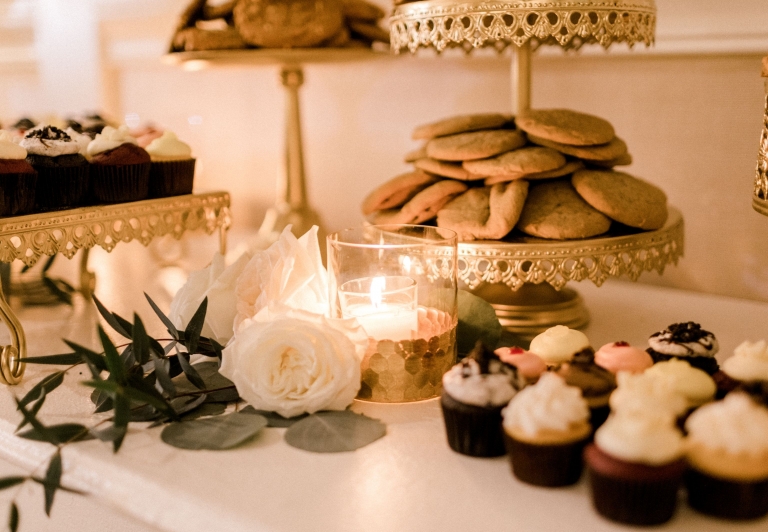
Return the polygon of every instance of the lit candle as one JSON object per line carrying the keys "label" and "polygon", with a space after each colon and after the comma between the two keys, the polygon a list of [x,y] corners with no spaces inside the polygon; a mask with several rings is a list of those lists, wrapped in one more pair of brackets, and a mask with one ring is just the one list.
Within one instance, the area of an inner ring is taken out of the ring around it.
{"label": "lit candle", "polygon": [[339,290],[343,317],[348,318],[356,318],[368,335],[378,341],[383,340],[403,341],[414,338],[418,328],[418,316],[416,296],[416,282],[409,277],[394,276],[388,277],[380,276],[378,277],[359,279],[345,283]]}

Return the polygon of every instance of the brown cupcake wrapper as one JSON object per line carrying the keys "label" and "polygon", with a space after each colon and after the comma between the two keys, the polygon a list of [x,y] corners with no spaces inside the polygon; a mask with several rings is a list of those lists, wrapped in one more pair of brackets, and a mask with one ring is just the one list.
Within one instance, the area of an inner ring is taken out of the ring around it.
{"label": "brown cupcake wrapper", "polygon": [[35,211],[40,212],[76,207],[84,205],[88,202],[89,194],[89,165],[85,163],[79,166],[65,167],[36,167],[38,175],[35,198]]}
{"label": "brown cupcake wrapper", "polygon": [[688,504],[695,510],[704,514],[725,519],[740,520],[756,519],[768,515],[768,479],[755,482],[741,482],[733,480],[727,480],[713,477],[691,468],[685,475],[685,484],[688,494]]}
{"label": "brown cupcake wrapper", "polygon": [[142,200],[148,198],[150,162],[138,164],[117,166],[101,165],[91,165],[91,190],[96,201],[102,203],[118,203]]}
{"label": "brown cupcake wrapper", "polygon": [[512,471],[515,477],[522,481],[533,485],[547,487],[561,487],[575,484],[580,478],[583,467],[583,450],[588,441],[589,437],[571,443],[539,445],[517,440],[504,431],[504,439],[510,459]]}
{"label": "brown cupcake wrapper", "polygon": [[715,374],[719,371],[719,365],[715,357],[699,356],[680,357],[672,355],[667,355],[656,351],[651,348],[647,348],[646,350],[651,356],[654,363],[668,361],[674,358],[686,361],[693,367],[704,371],[711,376]]}
{"label": "brown cupcake wrapper", "polygon": [[27,214],[34,210],[36,186],[38,176],[37,171],[33,173],[6,173],[0,174],[0,216],[11,216]]}
{"label": "brown cupcake wrapper", "polygon": [[156,198],[188,194],[192,194],[193,186],[195,165],[196,159],[190,159],[178,161],[168,161],[152,162],[150,171],[149,194],[149,198]]}
{"label": "brown cupcake wrapper", "polygon": [[441,397],[441,404],[448,442],[451,449],[461,454],[478,457],[496,457],[506,454],[502,433],[502,420],[501,411],[506,405],[486,408],[462,403],[454,399],[444,391]]}

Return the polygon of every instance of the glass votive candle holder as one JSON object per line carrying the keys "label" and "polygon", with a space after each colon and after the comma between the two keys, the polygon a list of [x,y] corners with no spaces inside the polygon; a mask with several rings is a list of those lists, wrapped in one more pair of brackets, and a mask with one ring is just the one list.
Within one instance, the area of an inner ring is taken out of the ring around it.
{"label": "glass votive candle holder", "polygon": [[456,361],[456,329],[458,321],[457,292],[457,235],[452,231],[435,227],[404,225],[382,225],[348,229],[328,236],[328,266],[332,317],[356,318],[369,337],[369,346],[361,365],[362,381],[358,399],[379,402],[409,402],[440,396],[442,389],[442,376]]}

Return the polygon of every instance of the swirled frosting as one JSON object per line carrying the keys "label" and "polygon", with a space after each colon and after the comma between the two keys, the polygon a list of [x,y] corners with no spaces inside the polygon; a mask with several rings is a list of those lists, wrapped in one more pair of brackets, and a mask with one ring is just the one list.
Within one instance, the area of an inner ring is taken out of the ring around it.
{"label": "swirled frosting", "polygon": [[87,154],[87,148],[90,143],[92,139],[88,135],[78,132],[74,129],[72,127],[68,127],[65,131],[78,145],[79,153],[84,156]]}
{"label": "swirled frosting", "polygon": [[723,400],[706,405],[695,411],[687,420],[685,426],[691,442],[700,444],[706,448],[723,450],[732,454],[742,454],[756,455],[768,453],[768,409],[758,405],[745,394],[736,392],[726,396]]}
{"label": "swirled frosting", "polygon": [[0,131],[0,159],[13,160],[22,160],[26,158],[27,154],[27,150],[14,142],[12,135],[6,131]]}
{"label": "swirled frosting", "polygon": [[166,131],[160,137],[151,141],[145,149],[150,155],[152,161],[165,161],[186,160],[192,158],[192,151],[189,145],[179,140],[174,132]]}
{"label": "swirled frosting", "polygon": [[30,130],[21,141],[20,145],[27,150],[28,154],[50,157],[54,157],[65,155],[77,154],[79,150],[78,144],[68,135],[60,129],[52,126],[45,126]]}
{"label": "swirled frosting", "polygon": [[685,397],[690,408],[699,406],[713,399],[716,392],[716,385],[713,379],[705,372],[690,365],[687,361],[679,359],[669,359],[671,360],[657,363],[644,373],[664,379],[669,379],[674,389]]}
{"label": "swirled frosting", "polygon": [[590,347],[589,339],[580,331],[574,330],[562,325],[559,325],[548,329],[536,336],[531,342],[530,347],[530,351],[542,358],[547,365],[554,365],[569,361],[575,353]]}
{"label": "swirled frosting", "polygon": [[546,371],[546,365],[542,359],[537,355],[518,347],[503,347],[495,350],[496,355],[504,362],[517,368],[520,375],[528,379],[533,379],[537,378]]}
{"label": "swirled frosting", "polygon": [[747,382],[756,381],[768,381],[768,346],[764,339],[754,343],[746,341],[735,348],[734,355],[723,362],[722,369],[728,376],[734,379]]}
{"label": "swirled frosting", "polygon": [[106,126],[89,144],[87,150],[87,155],[91,157],[116,148],[121,145],[126,143],[138,145],[136,139],[129,135],[129,131],[127,126],[123,125],[116,129],[110,126]]}
{"label": "swirled frosting", "polygon": [[683,438],[681,433],[674,425],[674,418],[667,411],[656,412],[649,410],[613,413],[608,419],[595,433],[595,444],[606,453],[620,460],[656,466],[667,464],[681,457],[684,451]]}
{"label": "swirled frosting", "polygon": [[688,409],[688,403],[685,397],[675,389],[672,379],[658,377],[650,373],[643,373],[635,374],[628,372],[618,372],[617,377],[618,388],[611,394],[609,401],[612,410],[619,412],[627,411],[628,412],[649,410],[654,411],[667,411],[676,416],[682,415]]}
{"label": "swirled frosting", "polygon": [[626,371],[634,373],[639,373],[653,365],[653,361],[651,357],[648,353],[625,342],[615,342],[604,345],[596,351],[594,360],[597,365],[615,374],[621,371]]}
{"label": "swirled frosting", "polygon": [[587,404],[578,388],[566,385],[564,379],[553,373],[544,373],[536,384],[525,388],[513,398],[503,412],[503,426],[509,432],[519,432],[528,437],[534,438],[540,433],[546,431],[567,432],[577,425],[587,423],[590,413]]}
{"label": "swirled frosting", "polygon": [[461,403],[485,407],[498,407],[507,404],[521,386],[518,382],[518,377],[516,369],[502,362],[497,355],[478,343],[472,352],[443,376],[443,386],[445,393]]}
{"label": "swirled frosting", "polygon": [[680,357],[696,356],[707,357],[714,357],[719,349],[718,341],[712,333],[701,328],[699,324],[692,322],[671,324],[667,329],[653,334],[648,341],[650,348],[659,353],[666,355]]}

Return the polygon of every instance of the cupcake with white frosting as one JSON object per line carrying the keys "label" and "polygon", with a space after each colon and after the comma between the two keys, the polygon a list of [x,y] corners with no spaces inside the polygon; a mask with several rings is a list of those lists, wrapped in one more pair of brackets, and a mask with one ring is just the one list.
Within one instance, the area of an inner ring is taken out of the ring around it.
{"label": "cupcake with white frosting", "polygon": [[584,455],[589,474],[593,505],[598,513],[614,521],[634,525],[659,525],[671,519],[677,507],[677,495],[686,467],[684,456],[684,437],[674,424],[674,416],[670,411],[642,407],[617,410],[595,434],[594,443],[587,447]]}
{"label": "cupcake with white frosting", "polygon": [[722,363],[720,374],[714,376],[718,387],[718,393],[720,397],[731,391],[738,389],[747,392],[757,400],[768,406],[768,345],[764,339],[757,342],[746,341],[736,347],[733,355]]}
{"label": "cupcake with white frosting", "polygon": [[611,395],[609,401],[610,408],[614,412],[628,412],[646,409],[652,411],[667,411],[675,417],[683,415],[689,408],[688,401],[675,387],[673,379],[660,378],[651,374],[644,373],[636,374],[628,372],[619,372],[616,378],[618,387]]}
{"label": "cupcake with white frosting", "polygon": [[513,475],[524,482],[534,485],[552,487],[572,485],[579,480],[582,470],[582,452],[592,433],[589,421],[590,411],[579,388],[567,385],[564,379],[553,373],[544,373],[537,383],[520,391],[503,411],[504,438],[510,457]]}
{"label": "cupcake with white frosting", "polygon": [[150,197],[165,197],[192,193],[195,163],[190,146],[180,140],[173,132],[165,131],[161,136],[151,141],[146,149],[151,158],[150,185]]}
{"label": "cupcake with white frosting", "polygon": [[699,512],[727,519],[755,519],[768,514],[768,409],[752,401],[745,393],[733,392],[721,401],[704,406],[692,414],[687,421],[688,438],[686,454],[690,469],[686,476],[689,505]]}
{"label": "cupcake with white frosting", "polygon": [[593,351],[590,345],[589,340],[585,334],[577,330],[571,329],[563,325],[557,325],[546,330],[532,339],[529,350],[541,358],[549,366],[555,366],[570,361],[578,353],[585,350]]}
{"label": "cupcake with white frosting", "polygon": [[37,174],[33,167],[26,161],[27,151],[16,143],[12,134],[6,131],[0,131],[0,200],[0,216],[11,216],[28,212],[33,208],[36,189]]}
{"label": "cupcake with white frosting", "polygon": [[142,200],[148,198],[149,188],[150,156],[146,151],[137,145],[136,139],[129,135],[127,126],[121,126],[116,129],[107,125],[88,145],[87,154],[90,160],[92,172],[91,180],[93,194],[97,201],[104,203],[117,203]]}
{"label": "cupcake with white frosting", "polygon": [[719,344],[713,333],[703,329],[698,323],[690,322],[672,324],[666,329],[653,334],[648,341],[649,346],[647,350],[655,363],[677,358],[687,361],[693,366],[713,375],[720,369],[715,357],[719,349]]}
{"label": "cupcake with white frosting", "polygon": [[501,425],[501,411],[524,383],[515,368],[501,361],[497,355],[486,349],[479,342],[472,352],[443,376],[443,392],[441,398],[441,403],[449,446],[455,451],[466,455],[482,457],[500,456],[505,454]]}

